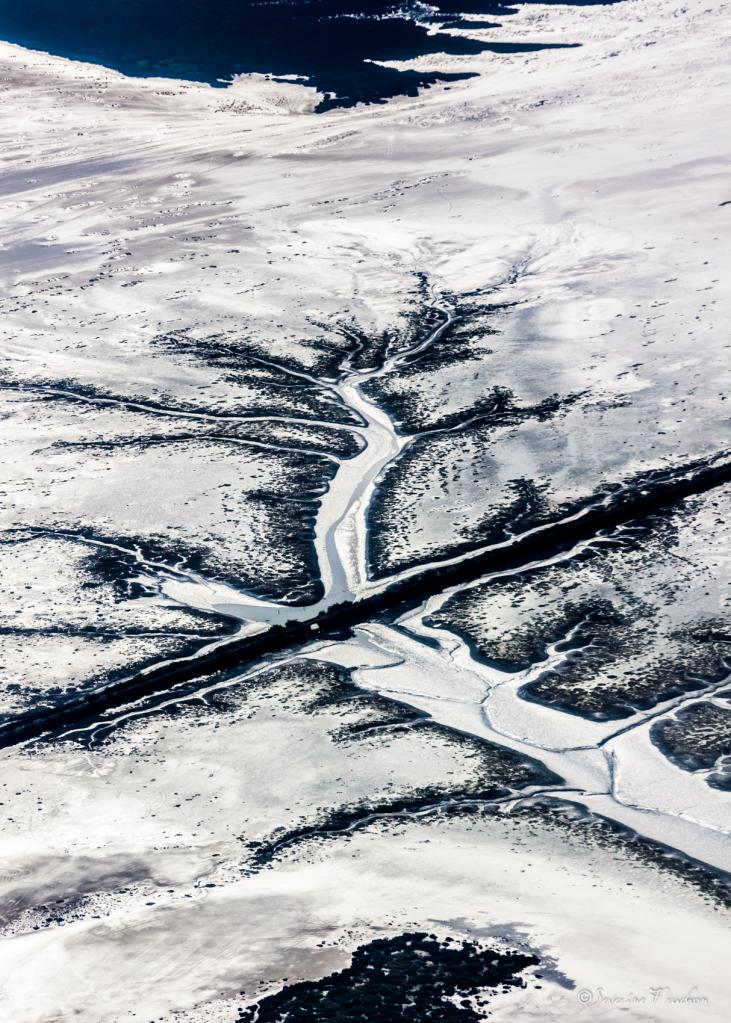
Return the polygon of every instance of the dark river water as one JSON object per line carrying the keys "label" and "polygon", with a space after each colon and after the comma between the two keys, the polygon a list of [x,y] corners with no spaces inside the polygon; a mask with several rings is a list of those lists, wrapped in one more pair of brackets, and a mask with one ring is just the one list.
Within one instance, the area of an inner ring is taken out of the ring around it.
{"label": "dark river water", "polygon": [[[100,64],[134,76],[157,76],[195,80],[222,87],[237,73],[257,72],[304,77],[326,95],[319,110],[361,102],[377,102],[399,94],[411,95],[435,82],[467,76],[433,72],[396,71],[367,61],[405,59],[431,53],[474,54],[487,50],[510,52],[543,49],[541,43],[519,45],[511,41],[510,20],[517,7],[478,0],[440,0],[432,5],[414,2],[398,4],[358,0],[0,0],[0,38],[49,53]],[[474,23],[478,14],[501,28],[498,41],[486,43],[470,38],[456,38],[442,31],[429,36],[428,25]]]}

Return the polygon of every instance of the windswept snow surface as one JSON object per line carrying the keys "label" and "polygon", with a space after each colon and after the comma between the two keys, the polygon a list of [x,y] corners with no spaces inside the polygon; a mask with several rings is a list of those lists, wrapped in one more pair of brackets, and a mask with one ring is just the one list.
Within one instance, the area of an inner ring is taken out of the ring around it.
{"label": "windswept snow surface", "polygon": [[[0,723],[104,688],[132,674],[379,591],[400,580],[586,510],[619,488],[642,496],[662,472],[728,459],[730,150],[727,125],[729,5],[718,1],[623,0],[615,4],[518,4],[507,17],[513,41],[581,44],[565,50],[436,54],[388,67],[473,76],[383,104],[313,112],[321,96],[310,83],[242,74],[226,89],[172,79],[138,78],[1,43],[3,170],[0,176],[0,490]],[[281,655],[73,724],[60,735],[2,749],[3,868],[0,883],[0,1005],[13,1023],[238,1020],[240,1012],[300,980],[320,980],[346,968],[356,947],[417,931],[538,957],[521,986],[457,1000],[464,1019],[718,1021],[728,1019],[728,873],[731,869],[731,636],[728,484],[516,568],[474,579],[413,606]],[[443,31],[499,42],[492,11],[476,4],[486,27],[453,23]]]}

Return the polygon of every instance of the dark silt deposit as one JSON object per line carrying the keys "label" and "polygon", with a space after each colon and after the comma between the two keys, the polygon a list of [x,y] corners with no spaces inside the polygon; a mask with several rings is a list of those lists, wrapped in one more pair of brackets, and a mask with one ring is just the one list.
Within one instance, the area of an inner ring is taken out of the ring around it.
{"label": "dark silt deposit", "polygon": [[[623,622],[603,621],[599,614],[586,633],[586,647],[557,670],[546,670],[535,682],[519,689],[522,698],[557,707],[566,712],[579,714],[597,721],[621,720],[687,693],[699,692],[725,680],[728,674],[726,662],[730,644],[714,642],[707,632],[688,632],[682,635],[683,649],[679,657],[656,656],[647,666],[632,673],[621,668],[623,653],[634,652],[630,646],[622,648]],[[616,676],[611,672],[606,672],[611,684],[593,689],[585,685],[593,673],[613,667],[622,674]]]}
{"label": "dark silt deposit", "polygon": [[228,84],[234,75],[255,72],[281,76],[300,76],[325,94],[317,110],[366,102],[378,102],[396,95],[413,95],[430,84],[472,77],[465,73],[401,71],[379,66],[371,61],[406,60],[431,53],[467,55],[488,51],[499,53],[527,52],[571,44],[516,43],[510,40],[509,27],[505,26],[505,39],[489,42],[444,32],[428,33],[433,26],[461,27],[461,15],[510,16],[517,8],[468,0],[463,4],[443,3],[435,10],[370,0],[293,0],[287,3],[235,2],[231,0],[179,0],[173,6],[156,0],[77,0],[72,4],[60,4],[55,0],[9,0],[0,7],[0,38],[31,48],[106,66],[132,76],[186,79],[219,86]]}
{"label": "dark silt deposit", "polygon": [[[0,542],[0,556],[4,611],[0,617],[0,637],[4,642],[0,676],[3,704],[0,714],[0,727],[11,724],[15,713],[52,711],[69,702],[78,707],[94,690],[114,685],[163,661],[185,658],[238,631],[239,621],[217,612],[178,607],[152,597],[141,580],[140,565],[133,556],[112,547],[87,542],[83,534],[59,533],[38,529],[5,533]],[[35,562],[56,559],[60,565],[73,566],[70,577],[60,570],[55,587],[45,590],[47,603],[18,618],[13,607],[19,584],[26,592],[33,589],[33,582],[18,583],[11,568],[13,556],[22,553],[30,570]],[[71,669],[62,652],[50,658],[43,670],[39,667],[52,642],[60,651],[72,649],[83,651],[78,667]],[[20,662],[11,651],[20,650]]]}
{"label": "dark silt deposit", "polygon": [[[696,577],[693,551],[684,548],[682,530],[693,524],[698,532],[703,528],[698,518],[706,506],[682,504],[672,516],[652,516],[574,554],[571,558],[456,592],[429,620],[431,624],[454,632],[467,642],[474,657],[504,672],[522,672],[534,667],[540,669],[518,690],[520,697],[599,721],[621,720],[667,701],[724,684],[727,677],[731,642],[727,617],[709,598],[709,605],[700,607],[693,585]],[[700,551],[710,559],[723,556],[723,541],[711,535]],[[677,571],[679,552],[684,550],[685,575]],[[696,554],[698,574],[703,564]]]}
{"label": "dark silt deposit", "polygon": [[689,496],[701,494],[731,481],[731,464],[720,458],[691,464],[671,470],[652,472],[585,504],[584,514],[547,523],[542,528],[515,538],[509,545],[479,550],[452,563],[439,564],[385,586],[373,596],[332,606],[311,619],[272,627],[262,633],[220,645],[217,649],[181,662],[166,664],[89,694],[82,700],[65,703],[63,707],[34,710],[17,716],[9,725],[0,726],[0,747],[37,738],[60,727],[77,727],[131,700],[144,698],[186,683],[194,683],[217,672],[241,668],[262,658],[307,645],[313,638],[313,625],[319,638],[342,636],[355,625],[380,617],[392,618],[422,604],[429,595],[440,593],[451,586],[479,579],[483,575],[519,568],[536,559],[557,555],[580,542],[600,538],[607,543],[606,533],[646,517],[675,510],[678,502]]}
{"label": "dark silt deposit", "polygon": [[679,710],[674,717],[658,721],[651,730],[651,737],[656,746],[678,767],[690,772],[706,772],[708,784],[716,788],[731,792],[731,694],[727,691],[722,698],[717,696],[717,703],[697,702]]}
{"label": "dark silt deposit", "polygon": [[491,995],[526,985],[519,973],[540,963],[536,957],[515,952],[502,953],[473,942],[447,938],[443,940],[422,931],[375,940],[356,949],[350,967],[317,981],[295,983],[249,1007],[240,1010],[239,1023],[298,1023],[305,1020],[335,1020],[341,1023],[360,1021],[439,1021],[443,1023],[468,1023],[482,1019]]}

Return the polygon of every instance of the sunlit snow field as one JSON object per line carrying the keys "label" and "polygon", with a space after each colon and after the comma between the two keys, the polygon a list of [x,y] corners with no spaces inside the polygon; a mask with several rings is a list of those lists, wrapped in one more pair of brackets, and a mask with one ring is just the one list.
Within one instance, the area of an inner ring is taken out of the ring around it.
{"label": "sunlit snow field", "polygon": [[[182,5],[173,34],[155,4],[144,29],[130,5],[110,4],[108,21],[92,19],[87,5],[10,4],[0,13],[3,155],[0,183],[0,491],[0,723],[3,805],[0,893],[0,1016],[17,1023],[330,1019],[424,1019],[718,1021],[727,1019],[731,716],[729,350],[728,16],[724,2],[628,0],[607,4],[285,6],[228,21],[225,5]],[[265,657],[236,654],[268,635],[274,637]]]}

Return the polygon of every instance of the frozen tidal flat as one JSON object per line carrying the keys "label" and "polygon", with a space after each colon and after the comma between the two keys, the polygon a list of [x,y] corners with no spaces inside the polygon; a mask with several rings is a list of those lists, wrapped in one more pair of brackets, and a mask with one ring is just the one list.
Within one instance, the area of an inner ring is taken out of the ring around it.
{"label": "frozen tidal flat", "polygon": [[[626,0],[610,5],[518,5],[508,24],[513,41],[582,44],[573,50],[431,54],[388,67],[474,76],[385,104],[315,113],[311,86],[244,75],[225,89],[171,79],[139,79],[0,42],[6,146],[0,185],[0,464],[0,725],[3,813],[0,882],[0,1006],[13,1023],[349,1019],[727,1020],[729,872],[731,868],[731,623],[729,619],[729,246],[727,5]],[[268,656],[222,667],[220,651],[319,615],[305,641],[282,629]],[[133,701],[124,686],[164,665],[173,673]],[[498,41],[505,30],[455,26],[443,30]],[[662,498],[668,480],[684,480],[682,498]]]}

